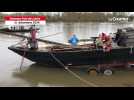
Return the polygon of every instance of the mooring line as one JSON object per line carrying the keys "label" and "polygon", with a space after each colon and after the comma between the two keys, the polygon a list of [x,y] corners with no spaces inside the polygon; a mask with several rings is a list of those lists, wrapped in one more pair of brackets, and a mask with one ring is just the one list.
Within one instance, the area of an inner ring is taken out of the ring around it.
{"label": "mooring line", "polygon": [[23,54],[20,66],[20,71],[22,71],[22,68],[24,60],[25,55],[25,51],[24,50],[24,54]]}
{"label": "mooring line", "polygon": [[64,66],[65,71],[66,70],[78,79],[83,82],[87,85],[89,86],[98,87],[97,85],[84,79],[72,71],[66,66],[57,58],[55,56],[52,52],[49,52],[51,56],[52,56],[54,60],[58,62],[63,68]]}
{"label": "mooring line", "polygon": [[23,49],[24,49],[23,55],[21,61],[20,67],[20,71],[22,71],[22,68],[24,60],[26,54],[25,47],[26,49],[25,45]]}
{"label": "mooring line", "polygon": [[51,34],[46,36],[38,37],[40,38],[44,38],[56,35],[63,33],[61,32],[57,32],[59,33]]}

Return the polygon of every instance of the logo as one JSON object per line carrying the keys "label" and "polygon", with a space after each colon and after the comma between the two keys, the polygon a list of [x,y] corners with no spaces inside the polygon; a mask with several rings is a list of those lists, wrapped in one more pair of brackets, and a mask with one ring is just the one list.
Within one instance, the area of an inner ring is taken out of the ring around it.
{"label": "logo", "polygon": [[128,20],[128,17],[115,17],[107,19],[111,22],[128,22],[129,18]]}

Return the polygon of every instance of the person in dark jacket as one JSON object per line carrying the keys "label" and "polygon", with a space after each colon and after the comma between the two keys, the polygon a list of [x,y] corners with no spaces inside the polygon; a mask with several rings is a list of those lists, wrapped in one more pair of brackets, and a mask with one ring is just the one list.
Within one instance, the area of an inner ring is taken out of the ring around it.
{"label": "person in dark jacket", "polygon": [[125,48],[126,44],[126,41],[127,37],[124,32],[123,33],[121,29],[118,29],[116,34],[115,41],[116,42],[118,46],[124,46]]}

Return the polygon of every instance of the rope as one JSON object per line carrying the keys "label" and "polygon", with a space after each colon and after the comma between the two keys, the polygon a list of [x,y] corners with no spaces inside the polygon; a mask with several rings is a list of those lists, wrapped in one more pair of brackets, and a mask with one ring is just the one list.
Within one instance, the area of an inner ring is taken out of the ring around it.
{"label": "rope", "polygon": [[65,71],[66,70],[70,73],[75,77],[86,84],[86,85],[96,87],[98,86],[96,85],[95,84],[84,79],[72,71],[66,66],[58,59],[57,59],[53,53],[51,52],[49,52],[51,56],[52,56],[54,60],[58,62],[63,68],[64,66]]}
{"label": "rope", "polygon": [[23,65],[24,59],[26,52],[24,51],[21,61],[20,66],[20,71],[22,71],[22,67]]}
{"label": "rope", "polygon": [[21,41],[11,46],[15,46],[20,44],[26,39],[24,38],[21,40],[19,40]]}
{"label": "rope", "polygon": [[39,37],[40,38],[44,38],[56,35],[61,34],[63,32],[58,32],[60,33],[57,33],[45,36]]}
{"label": "rope", "polygon": [[[24,51],[21,61],[20,67],[20,71],[22,71],[23,61],[24,63],[24,58],[26,54],[26,51],[24,50]],[[25,50],[25,45],[24,47],[23,50],[24,48]]]}

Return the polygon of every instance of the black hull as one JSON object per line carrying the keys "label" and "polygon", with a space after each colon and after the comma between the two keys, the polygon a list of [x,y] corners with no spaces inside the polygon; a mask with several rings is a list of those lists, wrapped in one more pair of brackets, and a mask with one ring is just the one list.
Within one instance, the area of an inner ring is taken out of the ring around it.
{"label": "black hull", "polygon": [[9,49],[22,56],[24,55],[24,51],[26,52],[25,57],[26,58],[34,62],[42,64],[44,63],[45,64],[49,64],[56,65],[58,64],[52,56],[51,53],[57,58],[65,65],[79,66],[82,65],[91,65],[104,64],[116,62],[123,62],[134,61],[134,49],[129,48],[113,49],[109,52],[105,52],[102,50],[88,50],[82,51],[78,50],[72,51],[67,51],[53,52],[49,53],[51,52],[45,51],[37,51],[26,49],[25,50],[21,48],[11,47],[9,47]]}

